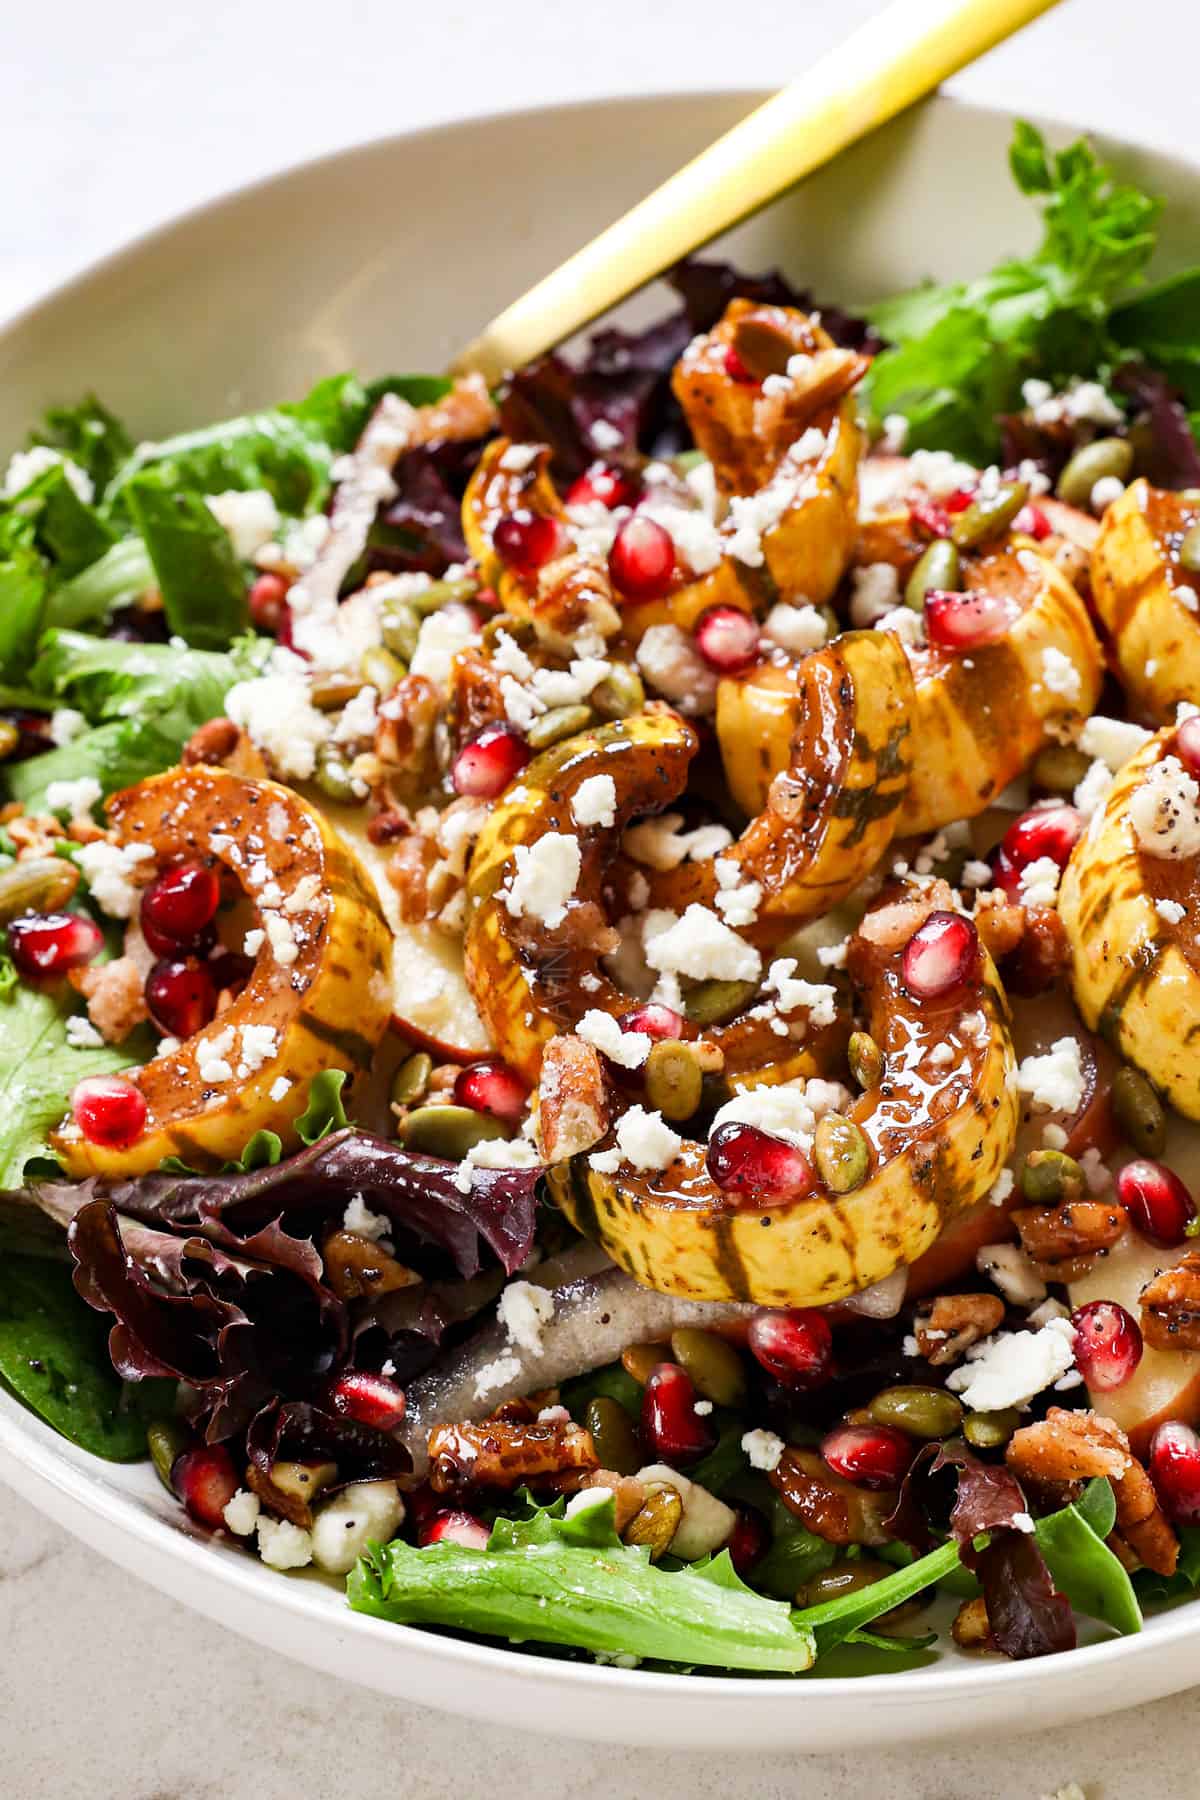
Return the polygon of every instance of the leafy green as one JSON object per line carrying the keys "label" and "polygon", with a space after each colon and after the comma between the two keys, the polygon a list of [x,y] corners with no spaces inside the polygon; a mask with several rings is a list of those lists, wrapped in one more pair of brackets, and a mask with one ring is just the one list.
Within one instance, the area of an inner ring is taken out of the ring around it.
{"label": "leafy green", "polygon": [[319,434],[336,414],[336,404],[328,394],[315,404],[311,419],[281,409],[250,414],[138,447],[116,474],[104,497],[107,508],[118,517],[129,506],[131,485],[150,471],[163,473],[167,489],[197,495],[264,489],[270,493],[281,511],[295,517],[320,508],[328,494],[333,451]]}
{"label": "leafy green", "polygon": [[1114,309],[1109,322],[1113,338],[1122,348],[1134,351],[1165,375],[1192,408],[1200,407],[1200,268],[1189,269],[1143,291],[1136,299]]}
{"label": "leafy green", "polygon": [[726,1552],[707,1563],[669,1572],[650,1564],[648,1548],[622,1545],[616,1533],[611,1496],[566,1518],[561,1501],[526,1520],[497,1519],[487,1550],[475,1551],[445,1542],[418,1549],[401,1541],[370,1548],[347,1579],[351,1608],[396,1622],[438,1625],[499,1636],[692,1665],[793,1673],[807,1669],[814,1659],[813,1637],[788,1606],[759,1596],[740,1581]]}
{"label": "leafy green", "polygon": [[116,542],[116,533],[95,508],[78,494],[63,463],[58,463],[42,471],[12,502],[13,509],[31,522],[38,546],[64,575],[70,576],[85,568],[105,554]]}
{"label": "leafy green", "polygon": [[[341,1091],[347,1078],[343,1070],[332,1070],[319,1072],[310,1082],[306,1109],[295,1122],[298,1134],[305,1146],[311,1146],[332,1132],[343,1129],[349,1124],[341,1099]],[[240,1158],[223,1164],[217,1173],[234,1173],[276,1166],[282,1161],[283,1145],[278,1133],[261,1128],[247,1142]],[[202,1173],[176,1157],[168,1157],[159,1166],[163,1173],[189,1175]]]}
{"label": "leafy green", "polygon": [[1076,1611],[1101,1620],[1125,1635],[1141,1631],[1143,1617],[1128,1573],[1103,1539],[1113,1528],[1116,1507],[1107,1481],[1093,1480],[1081,1501],[1037,1522],[1036,1536],[1056,1588],[1068,1598]]}
{"label": "leafy green", "polygon": [[633,1419],[637,1419],[641,1411],[642,1389],[618,1362],[601,1367],[564,1383],[560,1395],[561,1401],[576,1422],[582,1423],[589,1403],[596,1398],[610,1398],[623,1406]]}
{"label": "leafy green", "polygon": [[819,1657],[893,1608],[934,1585],[959,1565],[958,1545],[950,1541],[872,1585],[805,1609],[795,1615],[798,1622],[813,1631]]}
{"label": "leafy green", "polygon": [[46,628],[73,628],[106,623],[116,609],[128,606],[155,583],[155,572],[142,540],[134,535],[119,540],[95,562],[55,588],[47,601],[43,623]]}
{"label": "leafy green", "polygon": [[47,566],[35,547],[33,521],[14,512],[0,512],[0,677],[7,681],[23,680],[31,661],[41,626],[48,584]]}
{"label": "leafy green", "polygon": [[85,471],[91,480],[97,496],[102,494],[116,471],[132,455],[133,443],[123,425],[91,394],[73,408],[53,408],[47,411],[41,425],[31,436],[31,442],[56,449]]}
{"label": "leafy green", "polygon": [[11,987],[0,1003],[0,1190],[20,1187],[26,1164],[47,1154],[47,1133],[64,1119],[75,1082],[87,1076],[108,1073],[147,1059],[151,1049],[138,1033],[121,1046],[74,1048],[66,1040],[67,1009],[51,994],[22,983]]}
{"label": "leafy green", "polygon": [[180,486],[178,468],[168,461],[129,480],[122,493],[151,560],[171,631],[191,645],[219,650],[248,626],[247,581],[228,532],[211,511],[202,495]]}
{"label": "leafy green", "polygon": [[1180,1547],[1177,1568],[1173,1575],[1165,1576],[1147,1569],[1140,1569],[1133,1577],[1134,1590],[1145,1603],[1157,1603],[1190,1597],[1200,1586],[1200,1527],[1177,1526]]}
{"label": "leafy green", "polygon": [[0,1270],[0,1377],[19,1398],[64,1436],[92,1453],[117,1462],[140,1460],[147,1455],[145,1411],[112,1370],[106,1348],[107,1322],[76,1294],[68,1265],[8,1253]]}
{"label": "leafy green", "polygon": [[1083,139],[1052,155],[1034,127],[1020,121],[1015,128],[1009,161],[1019,189],[1039,203],[1043,228],[1041,247],[1029,258],[1009,258],[975,280],[925,287],[883,302],[871,310],[872,323],[893,346],[875,359],[866,388],[875,418],[895,413],[909,420],[908,445],[940,448],[984,462],[998,450],[995,415],[1019,407],[1022,381],[1036,375],[1059,385],[1074,374],[1094,376],[1115,352],[1108,317],[1114,297],[1138,277],[1153,249],[1159,202],[1130,184],[1119,182]]}

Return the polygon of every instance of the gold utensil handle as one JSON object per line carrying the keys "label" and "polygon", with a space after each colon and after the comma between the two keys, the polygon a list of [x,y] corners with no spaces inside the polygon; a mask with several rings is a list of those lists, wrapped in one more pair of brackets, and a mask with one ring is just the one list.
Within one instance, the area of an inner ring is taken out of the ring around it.
{"label": "gold utensil handle", "polygon": [[833,156],[931,91],[940,82],[1051,7],[1058,0],[896,0],[771,99],[762,105],[500,314],[451,363],[451,373],[479,370],[491,381],[549,349],[701,245],[755,211]]}

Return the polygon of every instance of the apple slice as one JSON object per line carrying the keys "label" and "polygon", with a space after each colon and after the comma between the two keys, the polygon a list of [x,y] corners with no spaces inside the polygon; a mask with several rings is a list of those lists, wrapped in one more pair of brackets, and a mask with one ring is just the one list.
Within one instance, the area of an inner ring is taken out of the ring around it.
{"label": "apple slice", "polygon": [[442,1060],[467,1062],[488,1054],[493,1049],[464,977],[462,942],[428,923],[408,924],[400,916],[398,893],[387,875],[388,847],[371,844],[366,834],[364,812],[324,802],[323,810],[340,835],[349,843],[376,885],[385,917],[394,937],[392,1025],[421,1049]]}
{"label": "apple slice", "polygon": [[[1127,1432],[1135,1454],[1145,1456],[1156,1427],[1169,1418],[1195,1425],[1200,1419],[1200,1352],[1159,1350],[1147,1345],[1135,1373],[1118,1388],[1088,1393],[1092,1406]],[[1159,1248],[1131,1231],[1085,1276],[1068,1287],[1071,1307],[1076,1308],[1097,1300],[1115,1301],[1140,1321],[1140,1293],[1156,1272],[1170,1265],[1180,1253]]]}

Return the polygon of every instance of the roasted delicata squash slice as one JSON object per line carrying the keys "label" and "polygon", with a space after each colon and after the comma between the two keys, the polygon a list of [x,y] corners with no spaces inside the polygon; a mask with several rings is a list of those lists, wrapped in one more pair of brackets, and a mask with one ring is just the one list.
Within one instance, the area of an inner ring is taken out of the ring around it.
{"label": "roasted delicata squash slice", "polygon": [[[787,731],[786,759],[773,772],[750,825],[719,860],[737,870],[739,880],[762,888],[756,914],[767,937],[829,911],[873,869],[891,839],[906,797],[914,748],[910,729],[916,699],[908,662],[899,641],[889,633],[851,632],[793,664],[784,660],[764,664],[748,678],[724,678],[718,687],[717,726],[730,787],[739,804],[759,795],[762,762]],[[720,892],[714,858],[685,864],[651,881],[652,904],[680,911],[693,902],[713,906]]]}
{"label": "roasted delicata squash slice", "polygon": [[1200,821],[1194,782],[1178,756],[1177,732],[1165,730],[1147,742],[1117,776],[1105,802],[1072,854],[1060,887],[1059,914],[1071,943],[1071,991],[1086,1023],[1105,1037],[1122,1057],[1140,1067],[1177,1110],[1192,1119],[1200,1119],[1200,1057],[1196,1054],[1200,1017]]}
{"label": "roasted delicata squash slice", "polygon": [[[597,966],[613,937],[601,905],[603,876],[625,825],[642,814],[658,811],[681,791],[698,742],[693,728],[665,707],[582,733],[548,749],[526,766],[517,783],[498,800],[475,846],[468,874],[468,920],[465,942],[466,975],[477,1006],[501,1054],[528,1082],[536,1081],[544,1042],[592,1008],[619,1014],[630,1003]],[[616,789],[612,823],[581,830],[572,806],[585,780],[610,775]]]}
{"label": "roasted delicata squash slice", "polygon": [[[1018,1113],[1004,995],[986,952],[976,945],[968,974],[953,994],[937,1001],[916,1000],[904,986],[904,943],[892,947],[872,936],[872,921],[897,913],[893,904],[867,917],[850,944],[847,965],[883,1059],[881,1081],[845,1108],[862,1163],[858,1185],[836,1193],[811,1169],[803,1190],[784,1199],[773,1195],[770,1179],[745,1181],[740,1191],[719,1187],[710,1170],[711,1146],[684,1140],[665,1168],[638,1168],[617,1146],[578,1156],[547,1171],[550,1191],[571,1222],[641,1283],[656,1290],[699,1300],[750,1300],[771,1306],[828,1304],[858,1292],[919,1257],[953,1218],[987,1194],[1012,1149]],[[770,1114],[762,1115],[762,1130],[770,1134]],[[926,908],[908,908],[920,921]]]}
{"label": "roasted delicata squash slice", "polygon": [[1171,718],[1177,701],[1200,699],[1200,541],[1184,550],[1184,542],[1200,523],[1200,502],[1175,492],[1158,489],[1139,478],[1104,513],[1092,561],[1092,590],[1097,612],[1110,633],[1122,680],[1142,711],[1160,723]]}
{"label": "roasted delicata squash slice", "polygon": [[376,894],[357,861],[320,814],[295,792],[274,782],[237,777],[224,769],[199,765],[155,776],[112,797],[106,809],[120,845],[149,844],[164,867],[181,860],[202,860],[234,877],[259,915],[254,928],[261,933],[253,975],[228,1008],[203,1030],[132,1074],[148,1105],[146,1129],[132,1146],[118,1150],[87,1142],[71,1122],[52,1135],[53,1147],[71,1176],[130,1175],[154,1169],[169,1156],[202,1170],[240,1156],[250,1136],[264,1128],[278,1133],[288,1150],[299,1146],[293,1122],[307,1105],[309,1081],[322,1070],[341,1069],[351,1076],[368,1067],[391,1016],[391,940]]}
{"label": "roasted delicata squash slice", "polygon": [[[1102,677],[1100,650],[1081,598],[1053,561],[1035,551],[1031,540],[1016,537],[962,559],[962,587],[1011,614],[1003,633],[979,644],[950,649],[933,644],[905,646],[914,691],[911,717],[912,766],[907,792],[893,820],[897,835],[924,833],[982,812],[1050,739],[1068,735],[1094,708]],[[797,708],[775,663],[765,663],[723,684],[716,723],[728,779],[738,804],[753,814],[762,810],[772,781],[788,764]]]}

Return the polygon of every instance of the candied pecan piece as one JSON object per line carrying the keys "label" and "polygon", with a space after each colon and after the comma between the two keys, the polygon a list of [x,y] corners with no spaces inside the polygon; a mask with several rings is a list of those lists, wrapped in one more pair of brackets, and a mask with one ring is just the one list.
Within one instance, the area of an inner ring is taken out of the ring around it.
{"label": "candied pecan piece", "polygon": [[790,1511],[814,1534],[838,1545],[854,1543],[870,1546],[880,1546],[890,1538],[882,1523],[896,1507],[897,1495],[894,1490],[871,1491],[857,1487],[833,1473],[815,1451],[788,1448],[768,1478]]}
{"label": "candied pecan piece", "polygon": [[144,997],[144,972],[132,955],[124,955],[107,963],[71,971],[68,978],[72,986],[86,998],[89,1020],[108,1043],[120,1043],[149,1016]]}
{"label": "candied pecan piece", "polygon": [[1127,1228],[1128,1219],[1123,1206],[1112,1200],[1071,1199],[1056,1207],[1015,1209],[1010,1216],[1020,1236],[1023,1248],[1033,1261],[1043,1279],[1066,1281],[1079,1278],[1091,1268],[1097,1256],[1104,1254],[1115,1245]]}
{"label": "candied pecan piece", "polygon": [[388,878],[398,894],[400,916],[407,923],[417,923],[429,917],[434,908],[429,889],[430,872],[439,858],[438,846],[433,839],[419,833],[414,833],[398,842],[388,862],[387,869]]}
{"label": "candied pecan piece", "polygon": [[1189,1250],[1172,1266],[1156,1273],[1143,1289],[1141,1295],[1141,1326],[1146,1343],[1158,1349],[1200,1350],[1200,1251]]}
{"label": "candied pecan piece", "polygon": [[1098,1413],[1051,1407],[1044,1420],[1016,1431],[1005,1453],[1008,1464],[1021,1479],[1039,1482],[1075,1482],[1100,1476],[1109,1479],[1113,1487],[1118,1532],[1144,1565],[1162,1574],[1174,1573],[1179,1547],[1177,1537],[1159,1507],[1155,1491],[1146,1470],[1132,1455],[1126,1433],[1113,1421]]}
{"label": "candied pecan piece", "polygon": [[543,1155],[548,1163],[559,1162],[593,1147],[608,1130],[610,1108],[607,1085],[598,1053],[594,1047],[575,1036],[564,1034],[551,1039],[545,1048],[539,1082],[538,1130]]}
{"label": "candied pecan piece", "polygon": [[456,378],[450,391],[436,401],[415,410],[411,442],[419,445],[453,441],[460,442],[487,435],[498,427],[499,419],[485,378],[476,372]]}
{"label": "candied pecan piece", "polygon": [[957,1360],[969,1347],[996,1331],[1004,1316],[1004,1303],[997,1294],[963,1294],[939,1296],[919,1309],[914,1322],[914,1332],[919,1354],[933,1366],[944,1366]]}
{"label": "candied pecan piece", "polygon": [[1056,909],[1044,906],[1023,907],[1024,927],[1018,944],[1002,959],[1001,974],[1006,990],[1028,997],[1049,991],[1065,972],[1071,954],[1065,927]]}
{"label": "candied pecan piece", "polygon": [[979,897],[974,916],[975,925],[981,941],[993,959],[999,960],[1014,951],[1020,943],[1025,929],[1025,908],[1008,901],[1000,889],[983,892]]}
{"label": "candied pecan piece", "polygon": [[469,647],[458,653],[452,666],[449,687],[449,711],[453,719],[458,742],[470,742],[489,724],[506,721],[507,715],[503,686],[504,672],[476,648]]}
{"label": "candied pecan piece", "polygon": [[1137,1459],[1132,1459],[1129,1468],[1114,1483],[1118,1531],[1144,1566],[1160,1574],[1169,1576],[1175,1572],[1180,1547],[1178,1538],[1158,1504],[1157,1495],[1147,1471]]}
{"label": "candied pecan piece", "polygon": [[611,581],[604,566],[575,550],[545,565],[539,572],[537,594],[532,605],[532,619],[540,642],[567,655],[571,654],[574,639],[584,630],[595,631],[605,638],[614,635],[620,629],[620,616],[615,605]]}
{"label": "candied pecan piece", "polygon": [[413,828],[411,818],[406,809],[399,806],[385,805],[370,817],[366,826],[366,834],[368,841],[377,846],[393,843],[409,835]]}
{"label": "candied pecan piece", "polygon": [[422,1278],[369,1238],[356,1232],[343,1229],[336,1231],[326,1238],[321,1248],[325,1280],[340,1299],[351,1300],[366,1296],[374,1297],[417,1284]]}
{"label": "candied pecan piece", "polygon": [[241,735],[239,728],[233,721],[225,717],[217,717],[200,726],[184,746],[180,757],[181,765],[190,766],[198,764],[223,765],[234,750]]}
{"label": "candied pecan piece", "polygon": [[952,1623],[951,1634],[956,1644],[965,1649],[985,1649],[991,1647],[991,1635],[985,1600],[979,1596],[962,1603]]}
{"label": "candied pecan piece", "polygon": [[430,1483],[436,1493],[453,1493],[475,1486],[511,1490],[524,1483],[539,1484],[570,1469],[593,1469],[599,1465],[590,1432],[568,1421],[508,1421],[497,1419],[483,1422],[440,1425],[431,1430],[429,1441]]}
{"label": "candied pecan piece", "polygon": [[423,773],[431,753],[439,706],[437,689],[426,677],[411,674],[402,678],[393,691],[379,706],[374,748],[380,762],[417,777]]}

